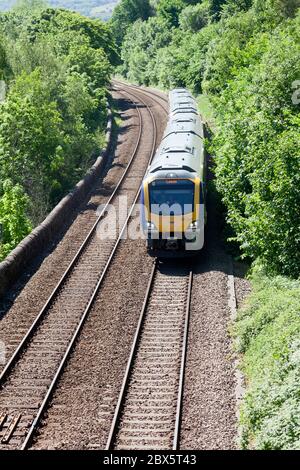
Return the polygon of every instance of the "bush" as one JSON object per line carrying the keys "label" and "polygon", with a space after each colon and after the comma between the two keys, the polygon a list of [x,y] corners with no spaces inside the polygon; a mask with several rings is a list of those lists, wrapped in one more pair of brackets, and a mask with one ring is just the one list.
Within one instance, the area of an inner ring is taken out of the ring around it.
{"label": "bush", "polygon": [[[106,108],[107,90],[112,70],[111,62],[116,62],[115,46],[107,25],[64,10],[44,9],[43,10],[17,9],[17,12],[0,15],[0,25],[3,38],[0,48],[0,80],[3,76],[7,80],[8,90],[5,101],[0,104],[0,182],[9,179],[14,188],[21,188],[27,198],[26,215],[33,226],[41,222],[54,205],[65,195],[84,174],[100,151],[106,123],[107,112]],[[13,230],[7,228],[5,232],[5,248],[1,248],[2,257],[19,241],[19,235],[15,236]],[[14,221],[13,215],[8,214],[6,220],[3,211],[10,207],[6,203],[2,210],[2,218],[8,226],[9,216]],[[4,188],[0,185],[0,201],[5,200],[6,196]]]}
{"label": "bush", "polygon": [[209,2],[205,1],[196,5],[190,5],[181,12],[179,16],[179,23],[182,30],[185,31],[197,32],[198,31],[208,24],[210,16],[209,15],[210,11]]}
{"label": "bush", "polygon": [[241,410],[242,444],[243,448],[272,449],[298,449],[300,436],[300,342],[299,338],[300,330],[299,306],[300,300],[300,283],[281,276],[273,278],[267,277],[261,268],[256,267],[252,276],[253,293],[239,313],[237,322],[234,328],[234,334],[236,338],[239,351],[244,353],[242,367],[247,379],[247,390]]}
{"label": "bush", "polygon": [[10,180],[5,180],[2,185],[1,192],[2,190],[2,196],[0,199],[0,261],[31,231],[31,224],[26,214],[29,204],[29,200],[21,186],[18,184],[14,186]]}
{"label": "bush", "polygon": [[259,257],[271,272],[298,276],[300,265],[300,242],[299,238],[300,224],[299,210],[300,202],[299,180],[300,170],[299,108],[292,103],[292,84],[300,75],[299,18],[287,27],[280,27],[271,34],[263,34],[246,46],[239,60],[239,75],[230,82],[222,93],[213,86],[215,93],[215,102],[218,110],[220,126],[214,141],[214,151],[216,155],[216,165],[217,185],[228,211],[228,220],[233,227],[244,254],[254,259]]}

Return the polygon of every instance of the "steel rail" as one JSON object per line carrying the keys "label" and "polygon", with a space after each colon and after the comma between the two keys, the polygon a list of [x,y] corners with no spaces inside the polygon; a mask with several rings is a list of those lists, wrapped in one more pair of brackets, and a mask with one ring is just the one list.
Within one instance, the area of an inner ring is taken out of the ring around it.
{"label": "steel rail", "polygon": [[119,189],[128,173],[139,147],[142,133],[142,122],[141,113],[136,104],[136,108],[139,119],[139,132],[137,141],[133,152],[129,162],[122,176],[106,204],[97,218],[94,224],[75,255],[49,297],[46,301],[36,318],[24,336],[19,345],[0,374],[0,386],[2,385],[7,375],[15,364],[24,348],[34,333],[44,317],[46,312],[48,311],[55,297],[58,293],[67,278],[71,272],[83,251],[87,246],[89,241],[95,232],[99,223],[103,218],[106,212],[107,208],[115,197]]}
{"label": "steel rail", "polygon": [[[154,101],[168,114],[168,110],[156,99],[157,98],[161,99],[163,101],[168,105],[169,101],[168,98],[164,97],[157,93],[155,93],[152,89],[151,91],[141,88],[136,85],[128,84],[124,82],[119,80],[113,79],[112,82],[116,84],[118,86],[125,86],[131,89],[133,88],[140,93],[141,93],[149,97]],[[152,98],[155,96],[156,98]]]}
{"label": "steel rail", "polygon": [[187,351],[188,341],[188,337],[190,317],[190,311],[192,290],[193,276],[193,271],[191,270],[189,274],[189,281],[187,302],[185,316],[185,322],[183,338],[182,353],[180,372],[178,393],[176,414],[175,429],[173,443],[173,450],[179,450],[179,445],[180,434],[182,411],[182,405],[184,386],[185,371]]}
{"label": "steel rail", "polygon": [[60,363],[56,373],[47,391],[47,393],[41,405],[36,417],[29,430],[26,436],[26,438],[20,450],[25,450],[30,442],[34,432],[45,410],[66,363],[78,337],[86,319],[89,314],[92,307],[109,268],[116,252],[122,239],[138,200],[140,194],[140,190],[138,190],[126,220],[108,260],[103,270],[100,278],[94,290],[86,308],[72,337],[65,353]]}
{"label": "steel rail", "polygon": [[[152,290],[153,283],[158,264],[157,257],[154,262],[150,276],[146,293],[131,348],[122,384],[119,395],[106,445],[105,450],[112,450],[114,446],[115,441],[119,428],[119,424],[128,389],[130,379],[143,326],[145,319],[147,308]],[[178,391],[175,422],[173,443],[172,450],[178,450],[179,444],[180,431],[182,411],[182,405],[184,382],[186,359],[188,339],[192,287],[193,277],[193,273],[192,269],[189,273],[189,275],[186,310],[185,311],[185,320],[183,336],[182,353],[180,367]]]}
{"label": "steel rail", "polygon": [[[45,397],[31,426],[21,447],[21,450],[26,450],[31,442],[35,431],[43,415],[59,379],[75,343],[81,331],[87,317],[97,296],[104,279],[109,268],[126,229],[140,195],[140,187],[136,194],[135,198],[125,222],[107,262],[103,270],[100,278],[94,290],[87,306],[72,337],[65,353],[61,361],[54,377],[48,389]],[[154,116],[152,112],[145,102],[144,103],[148,110],[153,124],[153,141],[149,161],[151,161],[154,155],[157,137],[157,128]],[[126,94],[134,96],[134,95],[126,91],[125,92]],[[119,183],[118,187],[120,187]]]}
{"label": "steel rail", "polygon": [[[140,187],[137,192],[129,213],[113,249],[101,275],[93,292],[89,302],[70,341],[53,379],[48,389],[41,405],[21,447],[22,450],[26,449],[31,441],[34,433],[44,412],[59,378],[87,317],[90,311],[95,299],[116,251],[122,239],[139,197],[140,193]],[[35,320],[15,352],[13,356],[1,374],[2,383],[11,370],[29,341],[36,331],[43,317],[45,312],[58,292],[79,257],[104,215],[107,207],[117,193],[130,167],[139,147],[142,133],[142,120],[140,111],[135,102],[137,111],[139,115],[140,129],[137,143],[129,163],[122,177],[109,200],[74,258],[58,284],[57,285],[39,315]],[[139,101],[142,101],[150,114],[153,126],[153,140],[149,161],[150,163],[154,155],[157,138],[157,128],[154,116],[149,106],[141,99],[132,93],[125,91],[125,94],[130,95]]]}
{"label": "steel rail", "polygon": [[121,388],[118,399],[107,442],[105,450],[111,450],[116,434],[118,430],[118,424],[122,409],[125,398],[130,376],[133,363],[136,353],[139,339],[145,315],[151,292],[153,282],[157,266],[157,259],[155,259],[153,265],[149,280],[148,285],[143,304],[140,314],[138,322],[128,360]]}

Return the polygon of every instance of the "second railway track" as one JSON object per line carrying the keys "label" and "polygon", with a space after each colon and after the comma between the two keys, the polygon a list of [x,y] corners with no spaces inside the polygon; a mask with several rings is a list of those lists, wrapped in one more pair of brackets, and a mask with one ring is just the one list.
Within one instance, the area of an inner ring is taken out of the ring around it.
{"label": "second railway track", "polygon": [[[141,127],[137,144],[129,164],[124,174],[108,202],[116,204],[119,196],[126,193],[130,200],[131,212],[113,240],[98,240],[97,229],[106,212],[107,206],[104,207],[95,224],[68,268],[41,311],[1,373],[0,378],[0,449],[27,448],[61,373],[101,284],[113,256],[121,239],[122,233],[127,224],[139,193],[139,186],[149,161],[153,156],[157,143],[157,133],[155,120],[149,105],[128,88],[125,93],[135,100],[142,102],[147,113],[148,124],[137,106]],[[143,140],[142,126],[152,126],[152,137]],[[135,157],[141,149],[140,159]]]}
{"label": "second railway track", "polygon": [[178,449],[181,418],[181,411],[190,309],[193,273],[189,267],[173,267],[160,265],[156,260],[153,268],[131,351],[107,443],[106,449],[133,450]]}

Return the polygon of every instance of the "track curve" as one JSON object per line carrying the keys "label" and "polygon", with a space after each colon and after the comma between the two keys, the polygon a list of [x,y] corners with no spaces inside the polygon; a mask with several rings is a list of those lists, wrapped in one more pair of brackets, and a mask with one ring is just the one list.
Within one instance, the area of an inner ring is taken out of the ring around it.
{"label": "track curve", "polygon": [[[0,380],[0,449],[19,448],[24,449],[28,446],[65,364],[88,314],[110,264],[139,195],[139,187],[146,168],[153,156],[157,143],[157,132],[155,120],[149,105],[131,92],[125,91],[126,95],[142,103],[149,116],[153,127],[151,142],[142,142],[142,126],[144,125],[138,104],[136,108],[139,115],[140,129],[137,143],[128,165],[121,179],[80,248],[44,306],[1,373]],[[109,204],[117,203],[118,196],[125,192],[130,196],[131,209],[116,238],[112,240],[99,241],[97,231],[106,213]],[[136,157],[138,151],[144,155],[143,165]],[[136,184],[132,185],[134,179]]]}

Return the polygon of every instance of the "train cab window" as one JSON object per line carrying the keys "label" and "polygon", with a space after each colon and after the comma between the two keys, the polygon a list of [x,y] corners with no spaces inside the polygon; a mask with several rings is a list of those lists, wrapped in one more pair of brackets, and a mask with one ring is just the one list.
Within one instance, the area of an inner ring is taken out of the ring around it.
{"label": "train cab window", "polygon": [[151,212],[158,215],[184,215],[193,212],[194,208],[194,183],[189,180],[156,180],[150,184],[150,202]]}

